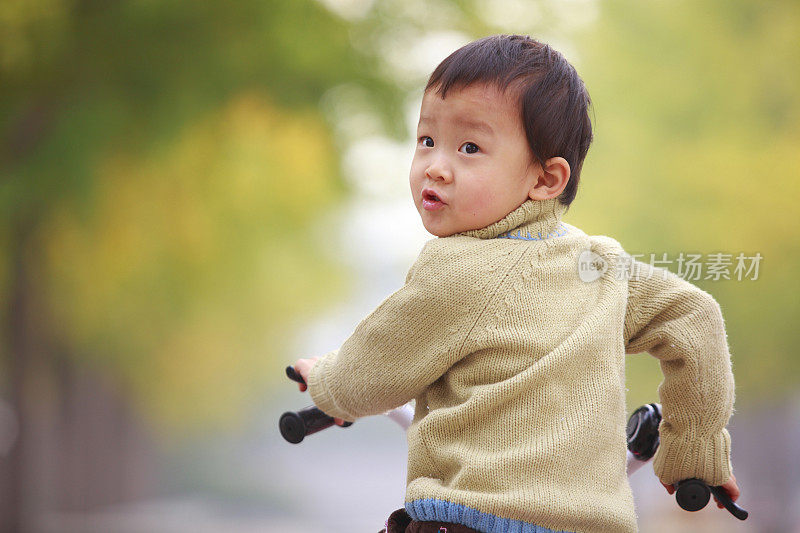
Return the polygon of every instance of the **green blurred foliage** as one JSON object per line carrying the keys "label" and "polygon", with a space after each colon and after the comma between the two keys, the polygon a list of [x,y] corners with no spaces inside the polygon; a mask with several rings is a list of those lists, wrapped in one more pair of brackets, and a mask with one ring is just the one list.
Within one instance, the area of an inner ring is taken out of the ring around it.
{"label": "green blurred foliage", "polygon": [[[580,194],[571,214],[584,229],[615,236],[633,253],[667,253],[673,260],[680,252],[708,254],[717,252],[763,256],[758,280],[703,280],[695,282],[718,299],[725,317],[740,402],[770,401],[794,392],[800,375],[800,364],[794,352],[798,339],[795,324],[800,318],[797,269],[800,264],[800,226],[795,221],[800,190],[800,30],[800,6],[797,2],[709,1],[696,2],[603,2],[600,20],[577,42],[581,53],[580,71],[593,97],[596,119],[595,141],[584,168]],[[651,400],[660,375],[652,358],[628,357],[632,405]]]}
{"label": "green blurred foliage", "polygon": [[[313,1],[201,2],[13,0],[0,5],[0,176],[0,301],[8,301],[13,292],[13,265],[20,259],[36,279],[34,296],[46,308],[35,327],[53,349],[81,364],[90,364],[114,375],[120,387],[158,423],[177,430],[238,423],[246,415],[241,408],[281,376],[266,374],[284,360],[294,324],[336,297],[346,277],[340,266],[318,252],[316,217],[341,199],[347,190],[340,176],[337,149],[318,104],[324,92],[339,83],[360,84],[378,101],[395,102],[398,91],[374,74],[374,57],[351,49],[346,23]],[[29,228],[30,236],[20,243],[17,227]],[[7,342],[0,342],[0,355],[7,354]],[[9,322],[8,308],[3,305],[3,322]]]}

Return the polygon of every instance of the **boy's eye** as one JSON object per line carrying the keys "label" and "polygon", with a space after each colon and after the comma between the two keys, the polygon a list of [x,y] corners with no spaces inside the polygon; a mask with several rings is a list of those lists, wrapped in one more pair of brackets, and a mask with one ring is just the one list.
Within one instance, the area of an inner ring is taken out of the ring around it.
{"label": "boy's eye", "polygon": [[434,147],[434,142],[432,138],[428,136],[422,136],[424,137],[420,137],[420,143],[429,148]]}
{"label": "boy's eye", "polygon": [[461,151],[468,154],[472,154],[476,153],[480,150],[478,146],[474,143],[470,142],[466,142],[461,146],[460,151]]}

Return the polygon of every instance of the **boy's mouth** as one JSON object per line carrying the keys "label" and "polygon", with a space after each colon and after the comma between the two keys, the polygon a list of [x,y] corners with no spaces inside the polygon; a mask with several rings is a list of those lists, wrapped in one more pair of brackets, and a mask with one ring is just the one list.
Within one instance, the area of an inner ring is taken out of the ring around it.
{"label": "boy's mouth", "polygon": [[440,195],[431,189],[423,189],[422,194],[422,205],[424,209],[429,210],[436,210],[441,208],[446,204],[443,200]]}

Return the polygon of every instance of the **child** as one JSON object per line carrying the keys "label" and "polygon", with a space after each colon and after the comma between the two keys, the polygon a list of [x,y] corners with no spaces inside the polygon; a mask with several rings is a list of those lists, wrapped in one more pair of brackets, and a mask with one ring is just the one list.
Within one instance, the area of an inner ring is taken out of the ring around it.
{"label": "child", "polygon": [[425,228],[438,238],[427,242],[401,288],[362,321],[340,349],[320,358],[298,360],[294,367],[306,378],[313,401],[322,411],[343,421],[379,414],[415,399],[415,418],[407,433],[409,453],[405,507],[390,516],[388,531],[535,532],[628,532],[637,530],[633,501],[626,474],[625,354],[648,351],[660,360],[665,379],[659,390],[664,416],[654,470],[670,492],[675,481],[697,477],[712,485],[723,485],[735,501],[739,492],[729,464],[730,438],[725,428],[732,411],[734,387],[724,325],[718,304],[710,295],[665,270],[629,259],[618,242],[608,237],[590,236],[560,219],[576,194],[581,167],[592,139],[588,93],[574,69],[557,51],[533,39],[516,36],[489,36],[457,50],[435,69],[426,87],[421,107],[417,146],[410,173],[411,192]]}

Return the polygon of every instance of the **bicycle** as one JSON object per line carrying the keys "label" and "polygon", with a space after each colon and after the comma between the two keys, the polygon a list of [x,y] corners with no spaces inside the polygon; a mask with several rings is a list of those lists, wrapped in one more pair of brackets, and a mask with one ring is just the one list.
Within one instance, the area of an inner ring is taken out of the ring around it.
{"label": "bicycle", "polygon": [[[629,477],[653,458],[660,442],[658,428],[662,418],[660,404],[650,403],[636,409],[631,415],[626,425],[627,443],[627,473]],[[675,483],[675,500],[682,509],[692,512],[702,510],[708,503],[712,494],[735,517],[740,520],[746,520],[749,513],[730,499],[726,491],[721,486],[710,486],[700,479],[690,478]],[[288,443],[299,444],[306,437],[335,425],[333,418],[312,405],[295,412],[289,411],[282,414],[279,420],[279,428],[282,436]],[[413,420],[414,410],[410,405],[406,404],[384,414],[407,431]],[[296,382],[305,384],[304,378],[289,365],[286,369],[287,377]],[[351,427],[353,422],[346,422],[340,427]]]}

